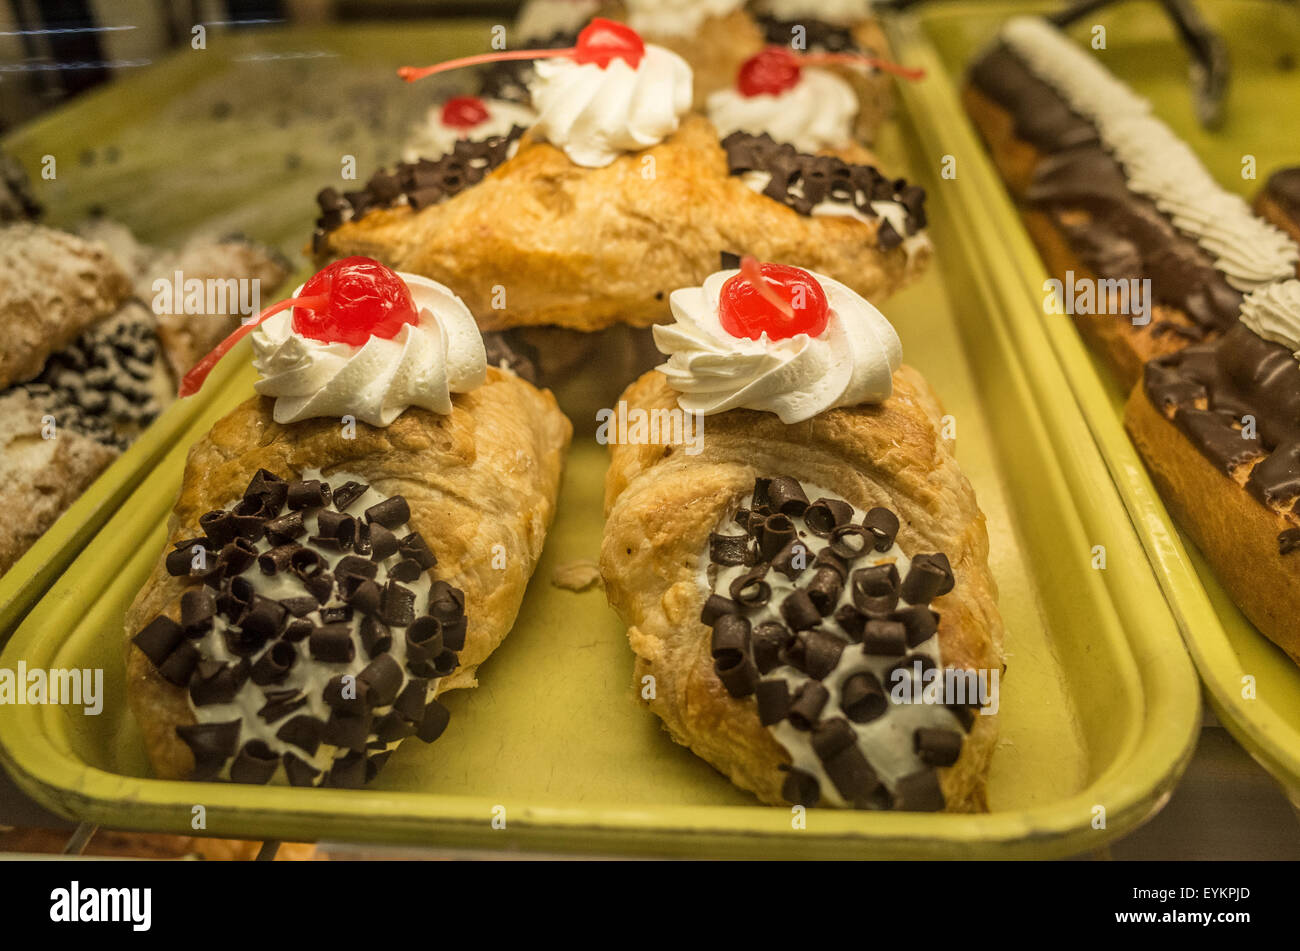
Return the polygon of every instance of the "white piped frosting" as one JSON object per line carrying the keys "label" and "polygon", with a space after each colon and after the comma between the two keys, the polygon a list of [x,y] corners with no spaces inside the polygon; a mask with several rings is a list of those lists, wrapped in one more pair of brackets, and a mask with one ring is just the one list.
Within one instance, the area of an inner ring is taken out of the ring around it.
{"label": "white piped frosting", "polygon": [[[489,115],[482,123],[467,129],[448,125],[442,121],[443,109],[441,105],[430,108],[423,123],[414,129],[403,150],[403,161],[415,162],[422,158],[436,159],[453,151],[456,142],[463,139],[476,142],[499,136],[507,136],[516,125],[527,129],[535,122],[536,116],[532,109],[520,104],[504,100],[483,99]],[[511,148],[517,148],[517,142]]]}
{"label": "white piped frosting", "polygon": [[720,139],[738,130],[753,134],[768,133],[777,142],[793,144],[801,152],[815,152],[822,149],[843,147],[853,141],[852,131],[859,104],[857,96],[850,85],[828,70],[804,68],[797,84],[782,93],[745,96],[736,88],[719,90],[708,97],[707,111]]}
{"label": "white piped frosting", "polygon": [[[373,336],[361,347],[338,342],[324,342],[302,336],[292,329],[292,308],[273,315],[252,333],[255,367],[263,377],[254,385],[258,393],[275,398],[274,419],[282,424],[313,418],[350,416],[374,426],[389,426],[407,407],[418,406],[442,414],[451,413],[451,394],[467,392],[484,383],[486,376],[486,353],[477,324],[463,301],[444,285],[417,275],[398,272],[410,289],[421,322],[404,326],[392,340]],[[292,296],[301,295],[301,285]]]}
{"label": "white piped frosting", "polygon": [[1194,239],[1215,261],[1215,265],[1233,288],[1245,293],[1294,274],[1300,248],[1283,232],[1255,215],[1244,200],[1220,187],[1193,152],[1167,125],[1151,115],[1151,104],[1110,73],[1095,57],[1042,19],[1018,16],[1002,27],[1001,38],[1036,74],[1055,89],[1074,111],[1095,125],[1102,142],[1123,167],[1130,189],[1150,199],[1182,233]]}
{"label": "white piped frosting", "polygon": [[628,25],[641,34],[652,36],[689,36],[695,33],[708,18],[724,16],[744,6],[744,0],[625,0],[628,13]]}
{"label": "white piped frosting", "polygon": [[681,117],[691,108],[693,79],[690,67],[679,55],[661,47],[648,43],[641,61],[635,69],[624,60],[616,57],[605,68],[593,63],[580,64],[570,58],[539,59],[529,89],[538,116],[533,133],[562,149],[575,164],[587,167],[606,167],[622,153],[640,150],[658,144],[678,129]]}
{"label": "white piped frosting", "polygon": [[838,25],[852,25],[866,19],[871,15],[872,5],[871,0],[766,0],[758,6],[762,11],[779,20],[794,21],[803,18],[811,18]]}
{"label": "white piped frosting", "polygon": [[1241,309],[1240,321],[1261,338],[1286,346],[1300,361],[1300,280],[1293,279],[1273,284],[1245,296]]}
{"label": "white piped frosting", "polygon": [[786,424],[803,421],[831,408],[885,401],[892,392],[892,376],[902,362],[902,346],[892,325],[876,308],[845,285],[813,273],[826,295],[830,311],[827,327],[817,338],[802,333],[782,340],[738,338],[725,331],[719,317],[719,302],[723,284],[740,271],[727,269],[709,276],[701,287],[682,288],[669,295],[674,322],[653,327],[655,344],[669,359],[658,368],[678,394],[679,405],[686,411],[708,415],[739,408],[773,412]]}

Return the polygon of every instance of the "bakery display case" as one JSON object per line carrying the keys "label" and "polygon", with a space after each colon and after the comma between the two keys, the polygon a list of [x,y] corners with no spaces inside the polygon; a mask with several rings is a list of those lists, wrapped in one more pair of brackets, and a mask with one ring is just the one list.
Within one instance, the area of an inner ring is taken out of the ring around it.
{"label": "bakery display case", "polygon": [[[1300,555],[1295,413],[1300,406],[1300,251],[1295,234],[1300,8],[1272,0],[1106,3],[537,0],[519,4],[284,3],[197,18],[179,7],[59,26],[41,6],[16,12],[11,72],[58,103],[42,110],[0,95],[0,312],[10,324],[0,356],[1,439],[14,496],[0,594],[0,850],[13,855],[322,859],[584,857],[767,859],[1293,859],[1300,856],[1300,691],[1292,591]],[[104,75],[49,82],[70,35],[96,38]],[[89,447],[112,447],[102,464],[62,475]]]}

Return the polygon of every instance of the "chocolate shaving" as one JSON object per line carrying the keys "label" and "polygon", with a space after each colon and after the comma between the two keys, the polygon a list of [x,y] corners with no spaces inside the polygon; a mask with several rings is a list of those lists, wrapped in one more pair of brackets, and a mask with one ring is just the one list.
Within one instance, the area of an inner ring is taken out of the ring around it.
{"label": "chocolate shaving", "polygon": [[823,710],[829,699],[829,691],[819,682],[811,679],[801,686],[789,708],[788,719],[792,726],[801,731],[810,731],[818,721]]}
{"label": "chocolate shaving", "polygon": [[887,615],[894,610],[898,602],[900,589],[900,579],[896,565],[892,562],[853,570],[851,580],[851,595],[855,606],[867,615],[879,617]]}
{"label": "chocolate shaving", "polygon": [[412,532],[400,540],[398,550],[402,557],[412,559],[424,570],[429,570],[437,564],[436,558],[421,535],[417,532]]}
{"label": "chocolate shaving", "polygon": [[1290,528],[1279,533],[1278,538],[1279,555],[1286,555],[1298,550],[1300,550],[1300,528]]}
{"label": "chocolate shaving", "polygon": [[770,726],[785,719],[789,710],[790,700],[787,681],[780,679],[773,679],[759,682],[756,689],[756,699],[760,723],[764,726]]}
{"label": "chocolate shaving", "polygon": [[231,702],[248,679],[251,667],[246,659],[241,658],[232,664],[214,660],[199,660],[189,682],[189,694],[195,706],[200,706]]}
{"label": "chocolate shaving", "polygon": [[781,658],[785,649],[794,639],[794,634],[782,624],[774,621],[769,621],[758,625],[751,633],[752,650],[757,669],[764,675],[782,664]]}
{"label": "chocolate shaving", "polygon": [[392,639],[391,633],[388,627],[374,617],[367,616],[362,619],[360,627],[360,636],[368,657],[373,658],[391,649]]}
{"label": "chocolate shaving", "polygon": [[364,516],[367,523],[376,523],[391,530],[398,528],[410,520],[410,509],[406,500],[401,494],[387,498],[365,509]]}
{"label": "chocolate shaving", "polygon": [[389,569],[387,575],[388,579],[393,581],[412,582],[416,581],[423,572],[418,563],[412,559],[407,558],[400,561]]}
{"label": "chocolate shaving", "polygon": [[820,787],[817,779],[807,772],[790,767],[782,786],[782,797],[789,803],[804,806],[810,808],[816,806],[820,799]]}
{"label": "chocolate shaving", "polygon": [[315,627],[309,638],[309,650],[312,657],[319,661],[330,663],[346,663],[352,660],[355,653],[355,646],[350,635],[350,628],[344,622]]}
{"label": "chocolate shaving", "polygon": [[394,710],[386,714],[374,722],[374,729],[376,740],[385,744],[395,742],[415,734],[417,730],[417,723],[404,717]]}
{"label": "chocolate shaving", "polygon": [[331,714],[321,734],[321,740],[326,744],[354,751],[364,751],[370,733],[372,720],[369,712],[358,715],[347,714],[335,709]]}
{"label": "chocolate shaving", "polygon": [[156,667],[160,667],[166,659],[185,638],[185,632],[181,625],[165,615],[159,615],[134,636],[133,642]]}
{"label": "chocolate shaving", "polygon": [[726,566],[736,566],[746,564],[750,558],[748,542],[748,536],[728,536],[715,533],[711,533],[709,537],[709,559],[716,564]]}
{"label": "chocolate shaving", "polygon": [[230,767],[230,779],[235,782],[261,785],[269,781],[279,764],[279,758],[264,741],[254,739],[246,743],[236,756]]}
{"label": "chocolate shaving", "polygon": [[302,547],[295,543],[286,543],[273,548],[257,556],[258,569],[265,575],[272,576],[284,571],[289,570],[293,553]]}
{"label": "chocolate shaving", "polygon": [[834,670],[840,659],[844,646],[844,641],[818,630],[802,631],[797,637],[797,642],[801,648],[798,655],[800,661],[799,668],[816,680],[822,680]]}
{"label": "chocolate shaving", "polygon": [[218,775],[225,763],[235,753],[241,730],[241,721],[235,720],[219,723],[201,723],[176,726],[176,733],[192,752],[195,762],[192,778],[198,780],[210,779]]}
{"label": "chocolate shaving", "polygon": [[795,528],[790,517],[780,512],[765,518],[758,532],[759,548],[759,556],[766,561],[771,561],[797,538]]}
{"label": "chocolate shaving", "polygon": [[408,663],[420,663],[431,661],[444,651],[442,625],[437,619],[426,615],[415,619],[406,629],[406,650]]}
{"label": "chocolate shaving", "polygon": [[349,481],[333,490],[333,503],[336,509],[341,512],[348,508],[368,490],[369,486],[355,481]]}
{"label": "chocolate shaving", "polygon": [[417,723],[422,720],[428,692],[428,681],[422,678],[410,678],[394,702],[393,707],[394,711],[413,723]]}
{"label": "chocolate shaving", "polygon": [[802,516],[810,503],[801,485],[797,480],[787,477],[777,477],[770,480],[767,493],[770,505],[777,511],[787,516],[793,517]]}
{"label": "chocolate shaving", "polygon": [[188,684],[192,674],[201,658],[199,651],[187,640],[178,645],[157,668],[159,675],[172,684],[179,687],[184,687]]}
{"label": "chocolate shaving", "polygon": [[366,782],[366,758],[363,752],[355,751],[334,760],[330,770],[322,784],[332,787],[348,789],[361,787]]}
{"label": "chocolate shaving", "polygon": [[850,524],[835,528],[830,535],[830,548],[833,553],[850,562],[872,548],[873,542],[872,537],[865,528],[857,525]]}
{"label": "chocolate shaving", "polygon": [[866,655],[889,656],[902,656],[908,648],[906,626],[898,621],[873,619],[866,624],[862,637],[863,651]]}
{"label": "chocolate shaving", "polygon": [[286,689],[269,691],[264,694],[266,702],[258,711],[258,715],[269,724],[273,724],[307,704],[308,700],[306,695],[295,689]]}
{"label": "chocolate shaving", "polygon": [[834,616],[834,620],[847,636],[854,642],[861,642],[868,617],[853,605],[845,604],[836,609]]}
{"label": "chocolate shaving", "polygon": [[714,665],[715,672],[730,695],[736,698],[743,698],[755,692],[759,679],[759,675],[748,653],[743,651],[730,651],[716,657]]}
{"label": "chocolate shaving", "polygon": [[265,526],[265,535],[273,545],[284,545],[306,534],[302,512],[290,512],[267,522]]}
{"label": "chocolate shaving", "polygon": [[286,776],[291,786],[298,787],[311,786],[315,785],[316,777],[320,775],[320,771],[304,760],[290,752],[285,752],[282,757],[282,762],[285,768]]}
{"label": "chocolate shaving", "polygon": [[803,514],[805,523],[810,531],[818,537],[828,537],[835,528],[848,523],[853,513],[853,508],[848,502],[838,499],[821,498],[807,507]]}
{"label": "chocolate shaving", "polygon": [[397,553],[399,544],[396,536],[384,526],[376,522],[369,524],[369,537],[371,548],[370,556],[373,561],[378,562],[382,561]]}
{"label": "chocolate shaving", "polygon": [[372,705],[369,699],[369,684],[349,674],[335,676],[328,681],[322,693],[323,701],[333,710],[355,715],[364,714]]}
{"label": "chocolate shaving", "polygon": [[414,619],[415,592],[395,581],[390,581],[385,584],[381,597],[379,618],[389,625],[400,626],[409,625]]}
{"label": "chocolate shaving", "polygon": [[929,766],[940,767],[952,766],[959,758],[963,742],[962,734],[953,730],[921,727],[915,730],[913,736],[913,749],[922,762]]}
{"label": "chocolate shaving", "polygon": [[819,623],[821,619],[821,614],[812,601],[807,591],[795,590],[788,595],[780,605],[780,612],[782,617],[789,626],[796,631],[810,628]]}
{"label": "chocolate shaving", "polygon": [[291,644],[284,641],[277,641],[252,665],[251,674],[252,681],[260,686],[282,682],[297,659],[297,651]]}
{"label": "chocolate shaving", "polygon": [[945,805],[945,801],[936,771],[931,767],[901,778],[897,783],[895,791],[898,808],[907,811],[942,811]]}
{"label": "chocolate shaving", "polygon": [[304,481],[295,481],[288,484],[286,503],[291,512],[324,507],[330,502],[331,495],[329,485],[319,480],[308,480]]}
{"label": "chocolate shaving", "polygon": [[770,599],[772,591],[770,585],[763,579],[769,568],[767,564],[759,564],[733,580],[728,588],[731,598],[745,608],[756,608],[765,605]]}
{"label": "chocolate shaving", "polygon": [[358,682],[365,682],[369,687],[368,702],[373,706],[388,706],[395,701],[403,680],[402,668],[390,655],[385,653],[372,660],[357,676]]}
{"label": "chocolate shaving", "polygon": [[867,512],[863,520],[863,525],[873,537],[875,550],[882,553],[887,551],[894,545],[900,525],[899,520],[893,512],[883,507],[874,507]]}
{"label": "chocolate shaving", "polygon": [[835,607],[840,597],[843,587],[843,580],[834,568],[823,566],[816,571],[805,589],[810,599],[820,614],[824,616],[830,613]]}
{"label": "chocolate shaving", "polygon": [[941,553],[934,554],[919,554],[912,559],[910,568],[901,588],[901,597],[911,605],[927,604],[934,598],[950,592],[955,584],[951,568],[945,555]]}
{"label": "chocolate shaving", "polygon": [[426,705],[417,736],[426,743],[431,743],[438,739],[445,730],[450,718],[450,712],[437,699],[430,699]]}
{"label": "chocolate shaving", "polygon": [[884,714],[887,710],[888,700],[878,679],[870,671],[861,671],[845,679],[841,687],[840,704],[846,716],[851,720],[858,723],[871,722]]}
{"label": "chocolate shaving", "polygon": [[918,646],[935,634],[938,627],[939,615],[929,608],[924,606],[917,605],[903,608],[893,613],[890,619],[902,623],[906,631],[906,641],[909,648]]}
{"label": "chocolate shaving", "polygon": [[700,619],[705,625],[712,626],[718,618],[726,614],[738,614],[741,606],[732,600],[717,594],[711,594],[706,599],[702,607]]}

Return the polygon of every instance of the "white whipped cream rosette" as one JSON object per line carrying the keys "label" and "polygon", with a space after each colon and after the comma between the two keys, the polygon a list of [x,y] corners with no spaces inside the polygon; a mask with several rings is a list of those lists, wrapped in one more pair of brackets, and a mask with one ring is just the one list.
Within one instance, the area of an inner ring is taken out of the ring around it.
{"label": "white whipped cream rosette", "polygon": [[654,44],[647,44],[639,65],[634,68],[621,58],[613,58],[605,68],[593,63],[581,64],[570,58],[539,59],[529,89],[538,118],[533,128],[534,134],[562,149],[575,164],[587,167],[605,167],[625,152],[636,151],[658,144],[678,129],[681,117],[690,109],[693,93],[691,69],[680,56]]}
{"label": "white whipped cream rosette", "polygon": [[832,408],[885,401],[892,393],[892,375],[902,363],[902,347],[896,331],[882,313],[850,288],[826,276],[809,272],[826,294],[829,310],[827,326],[818,337],[801,334],[780,340],[735,337],[723,328],[718,312],[722,287],[738,270],[724,270],[709,276],[701,287],[679,289],[669,296],[674,323],[653,327],[656,344],[669,360],[658,368],[677,392],[679,405],[686,411],[708,415],[743,408],[775,413],[785,424],[800,422]]}
{"label": "white whipped cream rosette", "polygon": [[1239,318],[1251,331],[1261,338],[1285,346],[1300,360],[1300,280],[1293,279],[1273,284],[1246,295],[1243,301]]}
{"label": "white whipped cream rosette", "polygon": [[[373,335],[361,346],[306,338],[292,330],[292,307],[270,317],[253,332],[254,365],[262,377],[255,385],[257,393],[275,398],[274,420],[282,424],[313,418],[351,416],[373,426],[389,426],[407,407],[416,406],[441,414],[451,413],[451,394],[467,392],[486,382],[486,354],[478,326],[466,305],[446,286],[418,275],[397,272],[411,292],[420,323],[404,325],[391,340]],[[301,285],[292,296],[301,295]]]}
{"label": "white whipped cream rosette", "polygon": [[799,80],[793,87],[776,95],[765,93],[747,97],[735,87],[717,91],[707,98],[707,113],[721,139],[736,131],[758,134],[767,133],[777,142],[793,144],[800,152],[816,152],[822,149],[844,147],[853,141],[852,132],[859,105],[858,97],[850,85],[832,72],[815,68],[801,69]]}
{"label": "white whipped cream rosette", "polygon": [[683,37],[695,34],[703,22],[712,17],[723,17],[745,6],[745,0],[625,0],[628,16],[628,24],[639,33],[654,36],[676,36]]}

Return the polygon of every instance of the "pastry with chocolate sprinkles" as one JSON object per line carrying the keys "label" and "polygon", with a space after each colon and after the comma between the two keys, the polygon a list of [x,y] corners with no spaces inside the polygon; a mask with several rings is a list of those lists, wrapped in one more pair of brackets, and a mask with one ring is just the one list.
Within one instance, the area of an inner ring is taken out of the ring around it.
{"label": "pastry with chocolate sprinkles", "polygon": [[[656,692],[646,702],[672,736],[765,803],[874,810],[983,811],[988,764],[996,735],[996,695],[1002,674],[1001,629],[989,567],[983,517],[940,432],[936,403],[918,373],[905,366],[894,373],[893,393],[878,406],[858,405],[822,410],[817,427],[783,424],[774,413],[735,409],[710,415],[700,455],[646,453],[638,447],[612,446],[602,570],[611,604],[628,625],[637,684],[652,676]],[[663,373],[647,374],[622,395],[630,406],[653,412],[676,404],[676,394]]]}
{"label": "pastry with chocolate sprinkles", "polygon": [[[665,140],[642,151],[621,153],[604,167],[586,168],[532,133],[460,145],[451,157],[375,172],[360,189],[323,188],[313,246],[318,263],[359,253],[457,289],[484,331],[547,327],[593,332],[619,325],[644,328],[663,320],[668,293],[698,282],[716,267],[719,233],[728,236],[728,251],[787,262],[830,276],[868,297],[886,297],[920,275],[930,258],[922,189],[866,165],[784,151],[760,140],[733,136],[724,150],[708,120],[688,114]],[[655,188],[644,188],[642,159],[655,158]],[[744,184],[753,174],[770,176],[771,195]],[[601,242],[590,240],[593,220],[601,221]],[[694,209],[686,219],[674,210],[686,207]]]}

